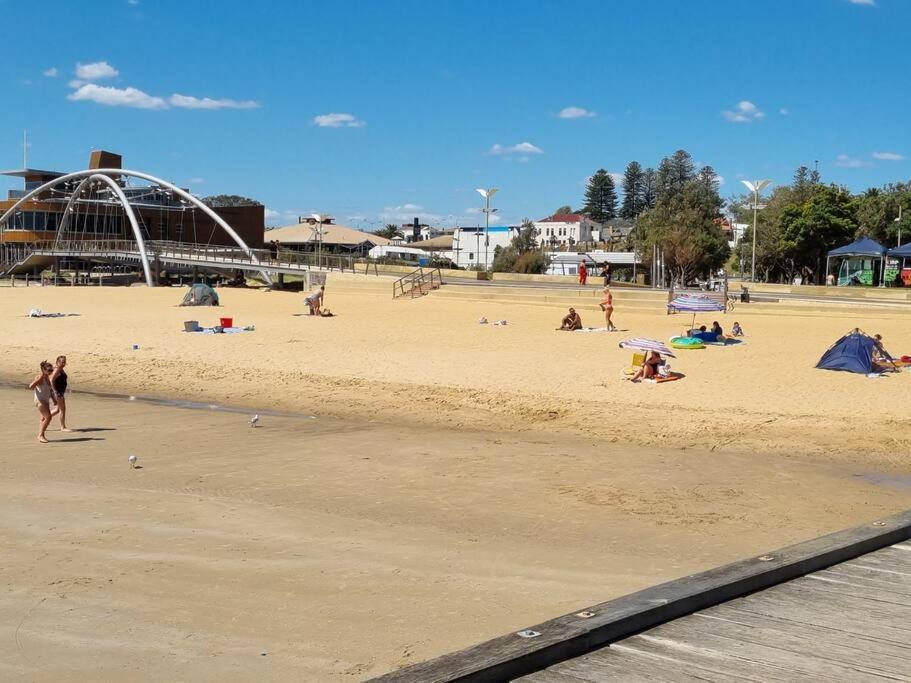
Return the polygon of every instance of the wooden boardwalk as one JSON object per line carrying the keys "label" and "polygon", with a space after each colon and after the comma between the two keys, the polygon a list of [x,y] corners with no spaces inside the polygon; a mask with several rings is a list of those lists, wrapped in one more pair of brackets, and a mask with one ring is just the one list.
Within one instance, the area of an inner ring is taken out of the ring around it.
{"label": "wooden boardwalk", "polygon": [[526,683],[638,682],[745,681],[827,681],[854,682],[911,681],[911,543],[900,543],[818,572],[686,616],[519,679]]}
{"label": "wooden boardwalk", "polygon": [[526,683],[597,683],[609,681],[653,683],[703,681],[834,681],[847,683],[873,681],[911,681],[911,509],[896,515],[656,586],[556,618],[435,659],[395,671],[375,679],[384,683],[496,682],[517,680]]}

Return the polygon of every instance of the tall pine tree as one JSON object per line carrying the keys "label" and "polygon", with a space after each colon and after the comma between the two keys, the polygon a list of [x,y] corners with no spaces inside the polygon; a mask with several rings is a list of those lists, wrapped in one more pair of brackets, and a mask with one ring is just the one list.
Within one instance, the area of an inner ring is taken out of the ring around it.
{"label": "tall pine tree", "polygon": [[626,167],[622,184],[624,195],[619,215],[622,218],[630,220],[637,218],[641,212],[647,208],[643,202],[643,194],[645,178],[643,170],[640,164],[636,161],[631,161]]}
{"label": "tall pine tree", "polygon": [[585,202],[582,211],[592,219],[600,223],[613,219],[617,214],[617,195],[614,181],[610,174],[604,169],[599,169],[589,180],[585,192],[584,198]]}
{"label": "tall pine tree", "polygon": [[652,168],[648,168],[643,172],[640,196],[640,201],[644,211],[653,208],[655,204],[657,196],[657,172]]}

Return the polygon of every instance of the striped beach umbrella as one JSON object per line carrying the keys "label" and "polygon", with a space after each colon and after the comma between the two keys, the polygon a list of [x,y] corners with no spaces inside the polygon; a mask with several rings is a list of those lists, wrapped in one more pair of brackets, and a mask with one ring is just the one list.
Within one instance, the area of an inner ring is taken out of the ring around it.
{"label": "striped beach umbrella", "polygon": [[667,345],[660,341],[648,338],[633,338],[619,342],[619,347],[628,349],[646,351],[655,351],[665,356],[674,357],[676,356]]}
{"label": "striped beach umbrella", "polygon": [[701,295],[688,294],[677,296],[667,304],[667,308],[675,312],[680,311],[693,312],[693,320],[690,327],[695,325],[695,317],[697,312],[716,312],[725,310],[725,305],[715,299]]}

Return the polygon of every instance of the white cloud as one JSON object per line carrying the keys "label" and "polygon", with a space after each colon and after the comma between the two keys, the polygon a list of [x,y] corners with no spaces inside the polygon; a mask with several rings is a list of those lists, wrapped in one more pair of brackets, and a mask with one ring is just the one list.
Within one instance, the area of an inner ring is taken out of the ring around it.
{"label": "white cloud", "polygon": [[340,128],[345,127],[362,127],[366,125],[364,121],[357,119],[354,115],[347,113],[329,113],[331,114],[318,115],[313,118],[313,123],[320,127]]}
{"label": "white cloud", "polygon": [[595,112],[579,107],[570,106],[563,109],[558,113],[559,118],[568,119],[587,118],[596,116]]}
{"label": "white cloud", "polygon": [[494,144],[487,153],[490,155],[529,154],[543,154],[543,150],[530,142],[522,142],[508,147],[498,144]]}
{"label": "white cloud", "polygon": [[725,179],[724,176],[718,175],[716,173],[716,179],[719,186],[721,186],[725,183]]}
{"label": "white cloud", "polygon": [[127,5],[136,6],[140,4],[140,0],[126,0]]}
{"label": "white cloud", "polygon": [[119,71],[105,61],[101,61],[85,64],[77,63],[75,73],[78,80],[85,81],[94,81],[114,77],[119,75]]}
{"label": "white cloud", "polygon": [[396,222],[400,223],[411,222],[414,217],[418,217],[420,221],[432,224],[440,222],[443,219],[441,215],[425,211],[422,205],[411,203],[406,203],[402,205],[391,207],[385,207],[380,218],[385,222]]}
{"label": "white cloud", "polygon": [[59,72],[56,67],[52,67],[47,69],[42,72],[45,77],[54,78],[58,76]]}
{"label": "white cloud", "polygon": [[787,108],[783,107],[782,106],[779,110],[779,114],[785,116],[789,114],[789,110]]}
{"label": "white cloud", "polygon": [[205,183],[205,179],[201,177],[192,177],[187,180],[189,185],[200,185]]}
{"label": "white cloud", "polygon": [[846,154],[840,154],[836,156],[835,166],[846,168],[859,168],[872,166],[872,163],[864,160],[852,158]]}
{"label": "white cloud", "polygon": [[873,152],[871,156],[875,159],[879,160],[896,161],[901,161],[907,158],[905,155],[897,153],[891,152]]}
{"label": "white cloud", "polygon": [[849,3],[857,5],[871,6],[875,6],[875,0],[848,0]]}
{"label": "white cloud", "polygon": [[145,109],[164,109],[168,106],[166,101],[162,98],[150,95],[136,88],[128,87],[124,89],[109,87],[89,83],[82,85],[67,97],[74,101],[90,101],[109,106],[122,106]]}
{"label": "white cloud", "polygon": [[168,100],[171,105],[178,108],[195,109],[245,109],[258,108],[260,103],[250,100],[246,100],[240,101],[226,98],[220,99],[214,99],[206,97],[200,98],[178,94],[172,94]]}
{"label": "white cloud", "polygon": [[738,123],[749,123],[764,118],[765,113],[759,110],[755,104],[747,100],[741,100],[737,105],[735,109],[731,111],[730,110],[722,111],[722,115],[727,121]]}

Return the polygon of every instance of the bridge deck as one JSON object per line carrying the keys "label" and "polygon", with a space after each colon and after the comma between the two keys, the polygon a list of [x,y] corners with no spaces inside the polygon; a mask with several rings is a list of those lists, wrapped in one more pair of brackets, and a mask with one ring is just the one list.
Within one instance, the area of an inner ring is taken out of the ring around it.
{"label": "bridge deck", "polygon": [[698,681],[911,681],[911,543],[901,543],[756,593],[686,616],[519,679],[527,683]]}

